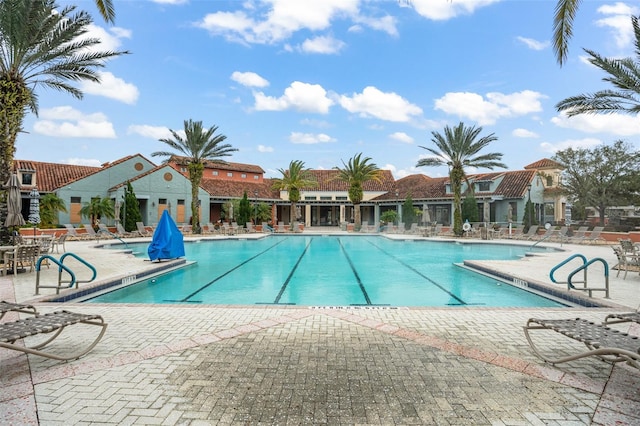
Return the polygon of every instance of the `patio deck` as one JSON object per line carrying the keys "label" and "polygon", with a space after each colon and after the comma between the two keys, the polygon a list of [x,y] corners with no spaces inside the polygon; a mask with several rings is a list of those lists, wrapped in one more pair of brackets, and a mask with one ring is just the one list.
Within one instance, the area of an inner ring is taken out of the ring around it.
{"label": "patio deck", "polygon": [[[640,305],[640,275],[631,272],[625,281],[612,274],[610,308],[381,308],[347,307],[324,308],[247,306],[62,304],[66,310],[101,314],[110,325],[104,338],[91,353],[77,361],[63,363],[0,349],[0,421],[4,424],[34,425],[105,424],[449,424],[509,425],[514,424],[640,424],[640,372],[625,365],[611,366],[592,357],[556,367],[545,364],[531,353],[521,328],[529,317],[561,318],[578,316],[601,321],[608,312],[635,309]],[[614,251],[608,246],[564,246],[567,252],[550,252],[520,260],[482,262],[488,267],[517,277],[549,284],[548,271],[571,253],[580,252],[589,258],[600,257],[615,265]],[[70,242],[66,248],[93,263],[100,279],[132,275],[151,267],[150,263],[113,251],[97,251],[91,242]],[[60,304],[47,303],[34,296],[35,274],[22,274],[0,278],[0,300],[34,302],[42,313],[60,309]],[[572,354],[576,344],[551,334],[540,337],[543,348]],[[60,337],[54,348],[60,349],[88,339],[93,330],[78,328],[73,333]],[[42,280],[51,279],[58,271],[43,269]],[[626,325],[619,328],[640,335],[639,328]]]}

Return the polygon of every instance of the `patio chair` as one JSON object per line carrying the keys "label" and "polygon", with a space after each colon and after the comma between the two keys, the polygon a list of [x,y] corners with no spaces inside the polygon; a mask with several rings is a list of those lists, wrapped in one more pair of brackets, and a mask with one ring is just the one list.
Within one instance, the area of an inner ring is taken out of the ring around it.
{"label": "patio chair", "polygon": [[[0,324],[0,347],[63,361],[71,360],[79,358],[92,350],[101,339],[106,331],[107,325],[101,316],[76,313],[65,311],[58,311],[51,313],[42,315],[38,315],[24,319]],[[76,324],[81,324],[92,325],[101,327],[101,331],[95,340],[87,347],[70,355],[60,355],[40,350],[53,341],[59,336],[66,327]],[[40,334],[47,334],[54,333],[53,336],[43,342],[31,347],[27,347],[19,344],[14,344],[17,340]]]}
{"label": "patio chair", "polygon": [[54,248],[58,254],[59,253],[59,249],[61,245],[64,253],[66,252],[65,242],[68,237],[67,233],[64,234],[61,234],[58,238],[54,238],[52,241],[51,249],[52,253]]}
{"label": "patio chair", "polygon": [[419,234],[418,225],[417,223],[412,223],[410,229],[406,231],[407,234],[411,234],[415,235]]}
{"label": "patio chair", "polygon": [[126,231],[122,224],[118,223],[117,222],[116,227],[117,235],[120,237],[134,237],[140,234],[137,231],[129,232]]}
{"label": "patio chair", "polygon": [[35,307],[31,305],[12,303],[14,302],[0,301],[0,320],[9,312],[17,312],[35,315],[37,315],[37,311]]}
{"label": "patio chair", "polygon": [[246,222],[246,225],[245,223],[247,233],[255,233],[256,231],[256,229],[254,227],[252,222]]}
{"label": "patio chair", "polygon": [[36,261],[39,255],[39,245],[29,244],[27,245],[17,245],[13,251],[8,251],[4,253],[4,275],[7,275],[9,269],[13,271],[14,277],[17,273],[18,269],[26,269],[27,265],[30,268],[28,272],[33,272]]}
{"label": "patio chair", "polygon": [[625,254],[637,254],[639,253],[638,246],[635,245],[631,239],[628,239],[618,238],[618,240],[620,244],[621,249],[623,250]]}
{"label": "patio chair", "polygon": [[627,253],[620,247],[612,247],[619,263],[611,269],[617,269],[616,277],[619,276],[621,269],[625,271],[623,279],[626,279],[627,274],[629,271],[636,272],[640,272],[640,254],[636,253]]}
{"label": "patio chair", "polygon": [[275,230],[276,233],[284,233],[286,232],[286,228],[284,224],[284,222],[278,222],[277,226]]}
{"label": "patio chair", "polygon": [[[625,362],[634,367],[640,369],[640,338],[585,319],[578,318],[566,319],[557,319],[551,320],[530,318],[524,327],[525,336],[535,354],[545,361],[554,365],[590,356],[596,356],[611,363]],[[587,350],[574,355],[552,358],[543,354],[533,342],[530,334],[531,330],[544,330],[556,332],[586,345]]]}
{"label": "patio chair", "polygon": [[579,243],[583,242],[586,236],[586,232],[588,232],[588,226],[581,226],[574,232],[572,236],[568,237],[568,242],[573,243]]}
{"label": "patio chair", "polygon": [[152,236],[152,233],[146,229],[146,228],[143,223],[144,222],[136,222],[137,230],[140,235],[141,236],[145,237],[149,237]]}
{"label": "patio chair", "polygon": [[558,230],[552,232],[550,237],[549,238],[550,240],[563,243],[568,241],[568,235],[567,237],[568,228],[567,226],[563,226]]}

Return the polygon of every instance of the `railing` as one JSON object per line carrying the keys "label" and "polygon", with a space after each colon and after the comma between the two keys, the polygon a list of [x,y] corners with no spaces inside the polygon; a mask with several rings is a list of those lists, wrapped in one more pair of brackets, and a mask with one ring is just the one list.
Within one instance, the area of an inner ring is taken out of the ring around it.
{"label": "railing", "polygon": [[[56,294],[59,294],[60,288],[70,288],[75,285],[77,289],[79,283],[87,283],[95,280],[97,273],[96,269],[86,261],[75,254],[70,252],[67,252],[62,255],[59,260],[49,255],[44,255],[39,258],[36,264],[36,290],[35,294],[38,295],[41,288],[56,288]],[[58,283],[54,286],[50,286],[40,285],[40,275],[41,265],[44,260],[50,260],[58,266]],[[92,272],[92,277],[87,280],[78,280],[75,274],[71,269],[64,265],[64,260],[70,256],[72,257],[89,268]],[[70,278],[68,281],[62,280],[62,275],[63,271],[69,274]],[[63,286],[63,284],[68,284],[67,286]]]}
{"label": "railing", "polygon": [[[588,261],[584,255],[580,254],[574,254],[550,270],[550,278],[553,283],[567,284],[568,290],[577,290],[589,292],[589,297],[592,297],[592,291],[605,291],[605,298],[609,298],[609,267],[607,262],[601,258],[595,258]],[[588,267],[596,262],[601,262],[604,268],[605,287],[589,287],[587,282],[588,278]],[[557,270],[571,261],[571,260],[578,258],[582,259],[582,264],[568,274],[567,281],[557,281],[554,275]],[[582,271],[583,273],[583,281],[574,281],[573,276]],[[583,287],[577,287],[573,284],[583,284]]]}
{"label": "railing", "polygon": [[115,234],[110,231],[101,229],[101,230],[98,231],[98,233],[104,233],[108,234],[115,239],[119,240],[120,242],[124,244],[127,249],[129,249],[128,244],[123,240]]}

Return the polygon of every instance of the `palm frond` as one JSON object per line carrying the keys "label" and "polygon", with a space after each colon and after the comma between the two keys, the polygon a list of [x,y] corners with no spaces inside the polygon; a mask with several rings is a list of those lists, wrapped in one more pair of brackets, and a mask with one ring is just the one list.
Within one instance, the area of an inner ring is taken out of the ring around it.
{"label": "palm frond", "polygon": [[567,59],[568,53],[568,44],[573,35],[573,25],[576,14],[582,0],[557,0],[553,22],[553,49],[556,56],[556,59],[560,66],[564,65]]}

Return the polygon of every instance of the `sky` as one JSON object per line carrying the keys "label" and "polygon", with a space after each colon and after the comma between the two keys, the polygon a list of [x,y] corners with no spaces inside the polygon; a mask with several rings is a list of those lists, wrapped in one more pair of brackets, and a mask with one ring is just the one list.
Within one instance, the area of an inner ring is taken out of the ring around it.
{"label": "sky", "polygon": [[359,152],[381,168],[390,170],[397,179],[417,172],[436,177],[448,175],[444,167],[415,168],[417,162],[429,153],[420,146],[433,147],[433,132],[444,133],[445,126],[459,125],[482,127],[481,135],[498,137],[484,152],[500,152],[509,170],[516,170],[568,147],[590,148],[623,139],[638,148],[640,117],[616,114],[568,117],[557,112],[554,105],[567,97],[612,88],[602,79],[607,75],[587,62],[584,47],[607,57],[634,57],[631,15],[640,15],[640,1],[615,2],[586,0],[581,2],[566,64],[560,68],[551,47],[553,17],[556,0],[141,0],[115,0],[116,24],[108,25],[96,11],[94,0],[58,0],[59,5],[75,4],[95,18],[88,34],[101,39],[100,49],[131,52],[111,60],[100,70],[101,84],[78,82],[84,99],[37,86],[39,113],[28,115],[17,141],[16,159],[97,166],[138,152],[159,165],[164,158],[150,155],[169,148],[158,139],[171,137],[169,130],[182,131],[185,120],[202,121],[206,128],[214,126],[237,151],[225,161],[261,165],[267,177],[279,177],[292,160],[301,160],[311,170],[340,167]]}

